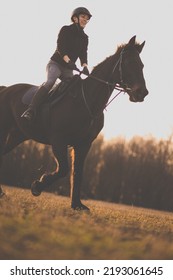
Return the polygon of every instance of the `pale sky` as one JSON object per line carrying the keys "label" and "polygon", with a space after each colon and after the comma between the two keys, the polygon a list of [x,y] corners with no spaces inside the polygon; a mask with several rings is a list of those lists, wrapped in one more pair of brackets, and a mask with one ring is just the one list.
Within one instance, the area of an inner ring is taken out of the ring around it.
{"label": "pale sky", "polygon": [[173,37],[172,33],[173,19],[173,0],[152,0],[123,0],[119,1],[113,0],[104,1],[96,0],[76,0],[72,1],[68,0],[0,0],[0,36],[1,40],[0,51],[0,85],[11,85],[17,83],[27,83],[39,85],[44,82],[46,75],[46,64],[56,48],[56,42],[58,33],[61,27],[71,23],[70,18],[72,10],[77,7],[83,6],[89,9],[93,16],[85,30],[89,37],[89,45],[88,54],[90,71],[96,65],[108,56],[113,54],[119,44],[128,42],[133,35],[137,35],[137,39],[141,44],[145,39],[146,43],[141,55],[141,58],[144,64],[144,75],[149,93],[144,102],[135,104],[130,102],[127,95],[120,95],[107,109],[105,113],[105,125],[102,131],[107,139],[119,136],[130,138],[136,135],[146,136],[151,135],[160,138],[165,138],[169,136],[173,133],[173,90],[172,86],[173,76]]}

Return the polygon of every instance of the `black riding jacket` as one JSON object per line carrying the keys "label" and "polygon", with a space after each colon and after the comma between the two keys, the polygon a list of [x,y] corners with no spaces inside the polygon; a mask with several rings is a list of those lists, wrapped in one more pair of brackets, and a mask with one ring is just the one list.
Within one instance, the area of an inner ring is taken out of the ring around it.
{"label": "black riding jacket", "polygon": [[62,65],[67,66],[67,64],[63,59],[64,55],[68,55],[68,56],[74,63],[79,58],[82,66],[84,63],[88,64],[87,57],[88,41],[88,37],[85,33],[82,28],[81,28],[76,24],[70,24],[72,25],[62,27],[58,35],[57,44],[57,48],[56,50],[51,58],[51,60],[55,61],[61,64]]}

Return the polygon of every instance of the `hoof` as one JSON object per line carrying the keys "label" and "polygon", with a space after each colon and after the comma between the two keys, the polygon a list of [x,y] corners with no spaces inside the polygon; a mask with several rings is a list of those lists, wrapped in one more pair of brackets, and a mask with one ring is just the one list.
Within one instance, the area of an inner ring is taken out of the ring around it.
{"label": "hoof", "polygon": [[42,183],[39,181],[34,181],[31,186],[31,192],[33,196],[37,196],[41,195],[42,191]]}
{"label": "hoof", "polygon": [[5,195],[6,194],[2,191],[1,193],[0,191],[0,198],[4,197]]}
{"label": "hoof", "polygon": [[84,211],[82,210],[89,211],[91,210],[86,206],[84,204],[80,203],[81,204],[72,204],[72,207],[71,208],[78,211]]}

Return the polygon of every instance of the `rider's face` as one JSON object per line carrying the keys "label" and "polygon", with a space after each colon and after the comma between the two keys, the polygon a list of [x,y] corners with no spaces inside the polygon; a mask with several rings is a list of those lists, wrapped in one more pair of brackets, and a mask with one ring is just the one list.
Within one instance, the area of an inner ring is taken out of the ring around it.
{"label": "rider's face", "polygon": [[74,19],[75,23],[79,23],[79,24],[82,28],[86,28],[85,27],[89,20],[89,16],[84,14],[80,14],[79,16],[79,20],[77,17],[74,17]]}

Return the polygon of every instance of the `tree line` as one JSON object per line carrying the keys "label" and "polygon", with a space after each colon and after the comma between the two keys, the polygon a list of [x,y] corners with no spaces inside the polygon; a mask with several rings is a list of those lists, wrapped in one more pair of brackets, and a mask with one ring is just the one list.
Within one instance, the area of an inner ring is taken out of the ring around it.
{"label": "tree line", "polygon": [[[84,198],[100,200],[162,210],[173,211],[173,145],[172,136],[165,140],[158,140],[152,137],[144,138],[136,136],[130,140],[119,137],[109,141],[105,141],[102,134],[94,142],[86,159],[82,186],[82,197]],[[18,146],[18,147],[4,157],[3,165],[1,171],[1,183],[26,188],[30,188],[31,183],[38,178],[44,173],[53,171],[55,168],[55,164],[50,146],[44,146],[30,140]],[[53,184],[48,190],[61,195],[70,195],[70,190],[69,185],[70,175]],[[69,157],[69,165],[70,163],[70,155]]]}

